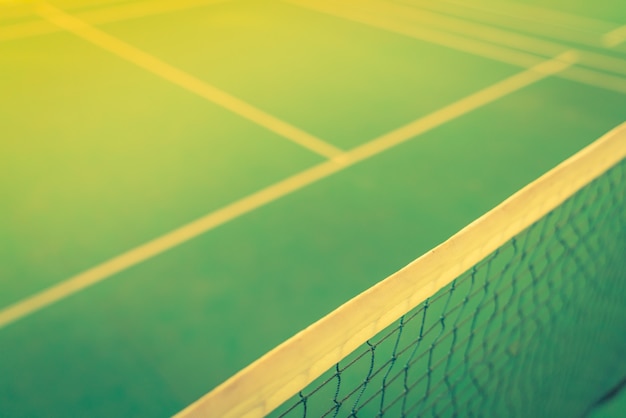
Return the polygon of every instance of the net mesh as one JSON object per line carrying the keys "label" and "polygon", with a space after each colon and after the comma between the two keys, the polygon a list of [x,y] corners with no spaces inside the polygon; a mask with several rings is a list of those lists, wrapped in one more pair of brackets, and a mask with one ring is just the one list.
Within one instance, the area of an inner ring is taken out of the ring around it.
{"label": "net mesh", "polygon": [[517,236],[366,343],[276,410],[271,416],[289,417],[386,416],[454,417],[583,416],[626,376],[626,173],[625,159]]}

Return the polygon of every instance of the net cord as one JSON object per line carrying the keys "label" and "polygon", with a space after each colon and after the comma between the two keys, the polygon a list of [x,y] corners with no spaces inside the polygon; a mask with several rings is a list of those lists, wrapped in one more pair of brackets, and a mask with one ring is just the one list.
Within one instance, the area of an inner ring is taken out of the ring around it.
{"label": "net cord", "polygon": [[554,209],[575,193],[626,157],[626,122],[599,139],[525,187],[439,245],[400,270],[360,294],[278,346],[190,405],[174,417],[179,418],[216,416],[253,418],[267,415],[364,343],[478,263],[509,240]]}

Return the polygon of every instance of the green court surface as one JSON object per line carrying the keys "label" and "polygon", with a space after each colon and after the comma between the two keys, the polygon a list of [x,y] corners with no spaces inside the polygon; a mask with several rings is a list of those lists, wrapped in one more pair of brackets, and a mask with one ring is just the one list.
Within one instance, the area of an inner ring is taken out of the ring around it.
{"label": "green court surface", "polygon": [[[559,0],[518,2],[472,1],[450,12],[456,1],[370,0],[362,10],[352,0],[323,11],[317,6],[343,3],[311,0],[49,1],[45,7],[30,2],[0,1],[0,319],[33,296],[224,207],[228,219],[106,275],[86,287],[0,325],[0,416],[161,416],[172,415],[287,338],[436,245],[546,171],[626,119],[626,7],[619,1],[603,0],[585,4]],[[542,74],[526,84],[425,128],[401,142],[239,213],[235,202],[327,161],[328,157],[263,124],[270,119],[289,124],[339,152],[348,152],[519,74],[533,73],[514,56],[537,65],[573,48],[584,58],[553,74]],[[561,51],[549,56],[532,47],[502,45],[501,39],[480,39],[468,32],[449,41],[447,28],[418,23],[398,9],[433,13],[559,45]],[[221,102],[217,90],[238,99],[232,111]],[[626,410],[617,400],[600,417]],[[491,10],[483,20],[471,17],[472,10]],[[250,106],[266,115],[250,118]]]}

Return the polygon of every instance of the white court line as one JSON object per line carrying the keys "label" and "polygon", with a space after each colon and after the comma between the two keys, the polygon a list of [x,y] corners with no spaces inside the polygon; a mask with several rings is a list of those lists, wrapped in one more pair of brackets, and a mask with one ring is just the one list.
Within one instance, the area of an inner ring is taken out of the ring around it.
{"label": "white court line", "polygon": [[34,10],[43,18],[73,34],[111,53],[180,87],[222,107],[301,146],[326,158],[332,158],[342,153],[342,150],[233,96],[228,93],[217,88],[151,55],[44,2],[37,2]]}
{"label": "white court line", "polygon": [[194,221],[135,248],[27,298],[0,310],[0,329],[6,326],[98,283],[116,274],[178,246],[206,232],[312,184],[361,161],[365,160],[461,116],[570,67],[578,59],[574,52],[569,51],[554,58],[541,63],[483,89],[417,120],[340,155],[254,193]]}
{"label": "white court line", "polygon": [[613,48],[618,46],[626,41],[626,25],[620,27],[615,29],[612,31],[605,34],[602,41],[604,46],[608,48]]}

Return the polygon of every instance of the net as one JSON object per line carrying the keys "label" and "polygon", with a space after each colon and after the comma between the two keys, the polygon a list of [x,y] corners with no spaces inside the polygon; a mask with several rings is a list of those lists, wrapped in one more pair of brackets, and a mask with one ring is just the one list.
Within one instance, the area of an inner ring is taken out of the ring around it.
{"label": "net", "polygon": [[280,346],[181,413],[182,416],[259,416],[267,414],[283,417],[388,417],[412,416],[525,417],[584,416],[626,378],[626,186],[626,126],[612,132],[521,191],[434,250],[351,301]]}
{"label": "net", "polygon": [[276,412],[274,416],[307,417],[345,416],[436,417],[460,416],[529,417],[580,416],[626,375],[626,363],[623,358],[626,348],[626,252],[626,160],[615,167],[449,284],[335,366]]}

